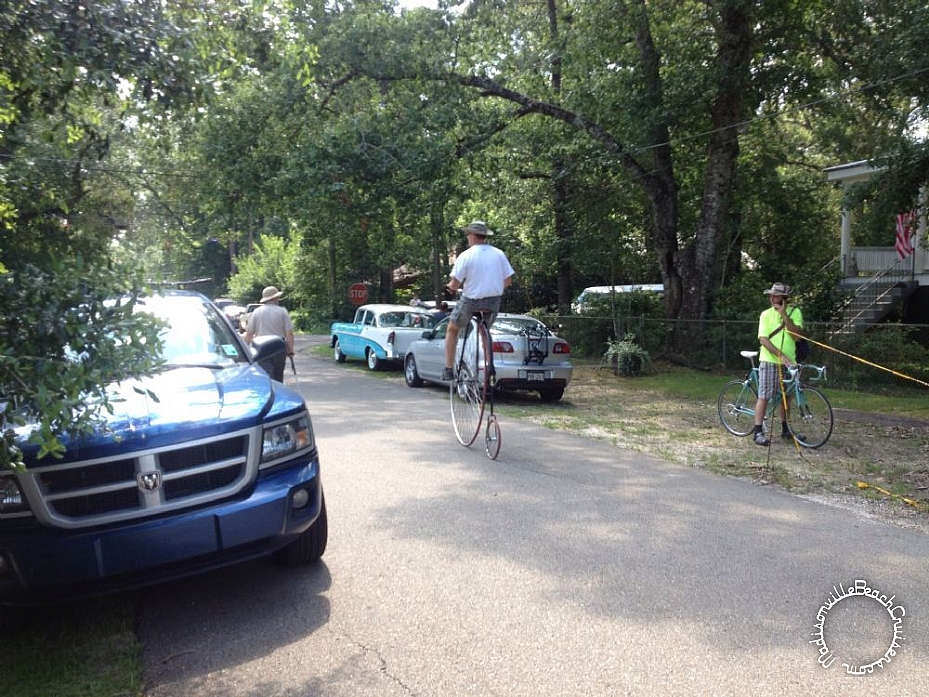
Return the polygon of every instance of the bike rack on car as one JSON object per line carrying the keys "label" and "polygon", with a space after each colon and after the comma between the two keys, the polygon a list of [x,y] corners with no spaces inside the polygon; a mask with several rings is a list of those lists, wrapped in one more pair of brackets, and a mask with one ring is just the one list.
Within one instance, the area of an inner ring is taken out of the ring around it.
{"label": "bike rack on car", "polygon": [[526,338],[527,342],[527,353],[523,360],[523,364],[538,363],[540,366],[548,355],[548,337],[552,334],[547,328],[543,330],[535,331],[528,329],[521,332]]}

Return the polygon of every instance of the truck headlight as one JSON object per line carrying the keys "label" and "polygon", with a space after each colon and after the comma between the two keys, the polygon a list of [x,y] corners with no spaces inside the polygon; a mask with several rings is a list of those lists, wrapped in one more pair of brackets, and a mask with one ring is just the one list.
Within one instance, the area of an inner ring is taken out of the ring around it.
{"label": "truck headlight", "polygon": [[313,447],[315,442],[309,415],[305,412],[299,416],[293,419],[268,426],[264,429],[263,434],[261,464],[264,465],[285,458],[290,457],[299,452]]}

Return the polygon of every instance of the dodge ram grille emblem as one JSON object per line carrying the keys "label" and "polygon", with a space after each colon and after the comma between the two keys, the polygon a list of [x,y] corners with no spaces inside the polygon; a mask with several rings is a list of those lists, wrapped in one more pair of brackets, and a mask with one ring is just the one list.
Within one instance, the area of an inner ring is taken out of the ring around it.
{"label": "dodge ram grille emblem", "polygon": [[137,476],[137,483],[140,490],[144,492],[153,492],[158,490],[162,484],[162,473],[158,470],[139,473]]}

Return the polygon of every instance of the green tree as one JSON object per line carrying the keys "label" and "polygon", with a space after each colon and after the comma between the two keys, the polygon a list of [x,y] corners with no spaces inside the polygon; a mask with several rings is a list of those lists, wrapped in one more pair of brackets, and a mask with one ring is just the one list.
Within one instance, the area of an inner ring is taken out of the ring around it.
{"label": "green tree", "polygon": [[144,287],[139,279],[126,279],[125,269],[103,265],[88,265],[80,257],[67,263],[53,262],[48,270],[30,266],[0,275],[0,392],[2,396],[0,468],[21,465],[23,453],[13,428],[29,428],[28,442],[36,446],[38,457],[62,455],[67,438],[90,433],[100,426],[105,411],[111,411],[106,390],[113,381],[146,375],[159,366],[159,324],[151,317],[134,311]]}
{"label": "green tree", "polygon": [[[892,127],[903,97],[925,104],[923,89],[916,84],[927,59],[915,50],[881,64],[886,71],[901,70],[908,60],[910,80],[895,80],[897,98],[874,102],[855,99],[855,85],[868,78],[866,58],[873,45],[887,45],[905,28],[917,25],[926,12],[911,1],[902,4],[847,2],[827,6],[819,1],[756,3],[734,0],[653,5],[641,1],[550,3],[543,8],[518,1],[469,3],[462,15],[411,13],[375,20],[371,4],[353,6],[331,19],[333,50],[321,50],[317,71],[322,88],[334,90],[365,77],[384,89],[398,82],[456,84],[472,90],[475,98],[462,103],[481,113],[488,132],[507,130],[533,116],[558,122],[595,142],[608,181],[623,179],[638,189],[637,195],[620,186],[624,201],[601,219],[630,230],[646,229],[646,245],[665,283],[668,315],[690,319],[705,317],[716,290],[727,277],[724,259],[741,258],[744,244],[754,243],[738,225],[735,202],[763,198],[742,170],[748,164],[741,155],[748,139],[760,137],[768,122],[790,129],[792,108],[811,116],[807,140],[786,145],[794,150],[776,153],[783,184],[799,178],[788,169],[823,167],[825,156],[850,153],[849,143],[833,149],[822,139],[828,126],[838,133],[866,114],[881,115],[869,132],[881,135],[858,144],[900,146]],[[554,230],[556,254],[574,254],[577,248],[566,231]],[[559,288],[566,286],[572,264],[558,259]],[[548,148],[570,141],[552,128]],[[553,199],[553,219],[562,214],[565,197]],[[645,215],[626,214],[638,200]],[[906,46],[920,46],[907,35]],[[832,116],[821,123],[812,115]],[[555,157],[550,163],[571,161]]]}
{"label": "green tree", "polygon": [[197,12],[143,0],[131,3],[16,0],[0,5],[0,300],[0,398],[4,439],[0,454],[0,465],[15,465],[22,455],[12,428],[26,424],[39,455],[60,455],[68,437],[94,430],[108,406],[107,385],[121,378],[140,375],[157,368],[157,326],[134,312],[135,300],[143,290],[141,279],[123,266],[111,263],[112,241],[124,232],[134,205],[133,191],[107,163],[113,152],[125,145],[125,131],[146,116],[158,120],[171,108],[202,94],[209,82],[198,80],[189,60],[197,53],[189,29],[197,24]]}

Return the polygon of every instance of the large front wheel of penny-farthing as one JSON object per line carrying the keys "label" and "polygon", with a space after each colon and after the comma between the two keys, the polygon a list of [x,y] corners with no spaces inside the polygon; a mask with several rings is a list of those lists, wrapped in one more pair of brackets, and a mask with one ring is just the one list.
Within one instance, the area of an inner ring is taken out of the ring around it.
{"label": "large front wheel of penny-farthing", "polygon": [[476,321],[472,321],[465,329],[456,366],[456,376],[450,387],[451,415],[457,439],[462,445],[470,446],[478,435],[483,415],[488,377],[488,372],[483,364],[488,354],[486,350],[486,334],[478,330]]}
{"label": "large front wheel of penny-farthing", "polygon": [[490,414],[487,418],[485,433],[485,453],[491,459],[495,461],[499,453],[502,441],[501,430],[496,415]]}

